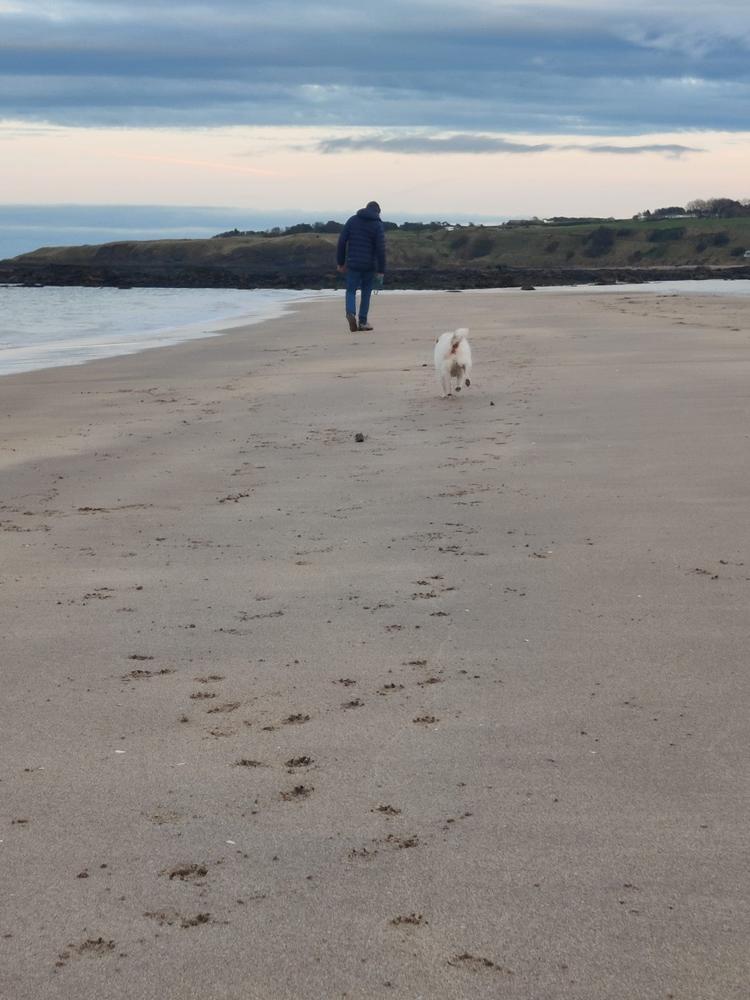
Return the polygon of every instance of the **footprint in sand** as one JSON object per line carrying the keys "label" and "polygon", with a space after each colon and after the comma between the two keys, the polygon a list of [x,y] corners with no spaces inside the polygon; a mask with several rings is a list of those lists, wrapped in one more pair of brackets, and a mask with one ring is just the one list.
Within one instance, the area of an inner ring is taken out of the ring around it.
{"label": "footprint in sand", "polygon": [[406,925],[413,926],[423,926],[428,925],[428,922],[420,912],[419,914],[412,912],[411,914],[405,915],[400,915],[393,918],[388,922],[393,926],[402,926]]}
{"label": "footprint in sand", "polygon": [[168,876],[170,881],[176,878],[180,881],[196,881],[204,878],[208,873],[208,869],[206,865],[193,863],[177,865],[168,869],[164,869],[160,874]]}
{"label": "footprint in sand", "polygon": [[55,963],[56,968],[61,968],[65,966],[70,958],[75,956],[82,957],[105,957],[112,954],[116,947],[114,940],[106,939],[101,936],[97,939],[89,938],[77,944],[69,944],[66,949],[59,954],[58,959]]}
{"label": "footprint in sand", "polygon": [[290,790],[282,792],[280,794],[281,799],[285,801],[299,801],[308,798],[314,790],[314,786],[308,786],[300,784]]}
{"label": "footprint in sand", "polygon": [[473,972],[492,971],[509,975],[514,975],[513,970],[498,964],[491,960],[484,957],[472,955],[471,953],[465,952],[454,956],[447,960],[447,964],[455,968],[461,968],[469,970]]}
{"label": "footprint in sand", "polygon": [[293,773],[293,769],[310,767],[314,762],[312,757],[305,755],[293,757],[285,762],[285,766],[289,769],[289,773]]}
{"label": "footprint in sand", "polygon": [[206,912],[196,914],[190,917],[184,916],[173,910],[159,910],[161,911],[144,912],[144,917],[154,920],[161,926],[172,926],[176,925],[183,929],[186,929],[215,922],[211,920],[211,914]]}
{"label": "footprint in sand", "polygon": [[370,811],[388,817],[394,817],[402,814],[402,810],[389,804],[381,804]]}

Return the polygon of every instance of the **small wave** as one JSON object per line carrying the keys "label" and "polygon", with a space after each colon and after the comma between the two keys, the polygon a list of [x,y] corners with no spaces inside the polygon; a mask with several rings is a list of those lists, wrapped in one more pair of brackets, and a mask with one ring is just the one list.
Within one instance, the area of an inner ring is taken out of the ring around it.
{"label": "small wave", "polygon": [[0,375],[74,364],[166,346],[201,337],[215,336],[229,329],[254,324],[279,317],[299,300],[332,296],[333,292],[284,290],[148,289],[128,289],[126,298],[120,289],[45,286],[32,288],[0,285],[0,335]]}

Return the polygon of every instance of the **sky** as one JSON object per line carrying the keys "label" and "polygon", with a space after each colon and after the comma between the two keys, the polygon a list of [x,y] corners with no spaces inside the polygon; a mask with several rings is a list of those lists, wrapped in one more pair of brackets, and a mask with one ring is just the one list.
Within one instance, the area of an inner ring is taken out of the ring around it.
{"label": "sky", "polygon": [[379,0],[378,4],[236,0],[176,4],[168,0],[0,0],[0,255],[46,243],[90,242],[141,235],[208,235],[226,228],[255,228],[301,221],[343,219],[371,198],[381,202],[384,218],[490,222],[510,217],[562,215],[630,216],[641,210],[717,196],[749,197],[750,7],[746,0],[617,0],[482,0]]}

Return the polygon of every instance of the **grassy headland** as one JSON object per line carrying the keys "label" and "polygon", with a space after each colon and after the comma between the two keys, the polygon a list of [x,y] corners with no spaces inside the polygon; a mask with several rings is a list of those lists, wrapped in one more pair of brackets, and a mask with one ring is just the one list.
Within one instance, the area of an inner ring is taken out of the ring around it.
{"label": "grassy headland", "polygon": [[[750,277],[750,260],[743,257],[750,248],[750,217],[721,219],[684,217],[675,219],[601,220],[578,223],[513,223],[500,226],[452,226],[393,230],[388,233],[388,284],[392,287],[468,287],[530,283],[566,283],[595,280],[600,270],[602,279],[633,280],[672,276],[665,272],[675,268],[695,270],[698,277],[718,268],[733,276]],[[202,239],[116,242],[99,245],[43,248],[0,263],[0,280],[55,284],[114,284],[246,287],[326,287],[335,282],[335,233],[314,233],[231,235]]]}

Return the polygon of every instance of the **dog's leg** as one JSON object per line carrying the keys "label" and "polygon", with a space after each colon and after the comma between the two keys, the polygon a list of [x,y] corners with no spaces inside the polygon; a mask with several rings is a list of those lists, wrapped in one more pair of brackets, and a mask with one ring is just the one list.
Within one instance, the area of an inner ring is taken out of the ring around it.
{"label": "dog's leg", "polygon": [[442,393],[442,398],[451,397],[451,379],[449,373],[443,373],[441,377]]}

